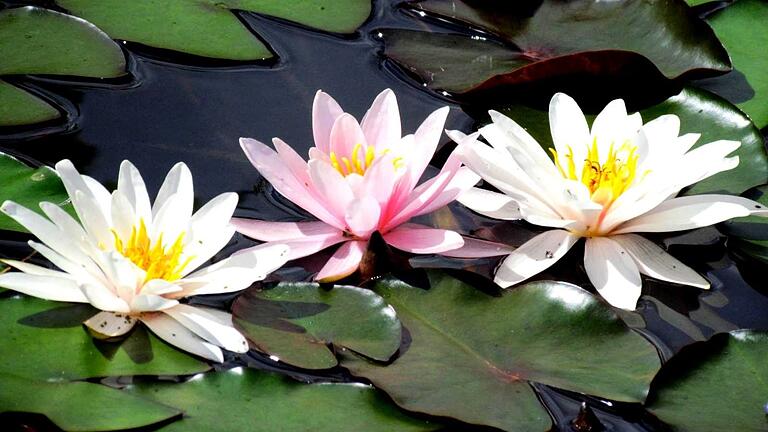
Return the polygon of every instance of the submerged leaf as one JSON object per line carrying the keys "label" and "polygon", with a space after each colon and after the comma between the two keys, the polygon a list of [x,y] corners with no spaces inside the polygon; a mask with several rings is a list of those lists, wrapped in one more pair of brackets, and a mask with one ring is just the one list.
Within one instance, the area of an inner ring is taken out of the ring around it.
{"label": "submerged leaf", "polygon": [[53,382],[23,378],[0,372],[0,412],[23,412],[43,414],[59,427],[68,431],[106,431],[130,429],[151,425],[178,416],[182,412],[162,404],[153,402],[106,386],[84,382]]}
{"label": "submerged leaf", "polygon": [[161,431],[208,431],[299,432],[307,431],[318,432],[333,431],[400,432],[431,431],[439,429],[440,425],[430,421],[420,420],[407,416],[372,387],[360,384],[302,384],[278,375],[255,370],[238,368],[227,371],[206,374],[181,384],[169,383],[141,383],[128,388],[129,392],[184,410],[185,418],[166,427]]}
{"label": "submerged leaf", "polygon": [[377,364],[350,353],[344,353],[342,362],[354,375],[364,377],[386,392],[401,406],[409,410],[437,415],[454,417],[466,422],[491,426],[508,430],[546,430],[551,420],[528,382],[536,382],[614,400],[634,402],[644,401],[651,380],[661,364],[655,348],[641,336],[626,328],[609,307],[581,288],[562,282],[534,282],[507,291],[499,298],[489,296],[458,280],[439,273],[431,273],[431,289],[425,291],[395,280],[381,281],[375,288],[396,310],[411,339],[410,345],[401,348],[401,355],[390,365]]}
{"label": "submerged leaf", "polygon": [[328,291],[313,283],[282,283],[271,289],[263,291],[251,290],[240,296],[233,306],[233,321],[250,340],[252,346],[289,364],[308,369],[322,369],[337,366],[337,360],[327,345],[331,344],[339,349],[347,348],[371,358],[382,361],[388,360],[399,348],[401,339],[401,326],[392,307],[372,291],[348,286],[337,286]]}
{"label": "submerged leaf", "polygon": [[652,70],[669,79],[704,72],[710,74],[726,72],[731,67],[728,55],[709,27],[694,15],[682,1],[670,0],[653,2],[625,1],[600,2],[581,0],[566,2],[551,0],[536,2],[518,2],[505,5],[474,0],[422,0],[410,4],[419,13],[433,14],[443,19],[480,30],[488,36],[471,36],[392,29],[381,30],[385,45],[385,54],[419,77],[432,88],[460,93],[551,78],[581,74],[611,76],[633,74],[637,68]]}
{"label": "submerged leaf", "polygon": [[672,426],[675,431],[708,432],[728,431],[753,432],[768,430],[768,419],[766,411],[768,400],[768,334],[746,330],[736,330],[727,335],[719,335],[711,340],[688,347],[666,365],[654,383],[655,395],[649,403],[648,410]]}
{"label": "submerged leaf", "polygon": [[272,57],[270,49],[250,32],[232,11],[235,10],[248,11],[284,19],[322,30],[344,33],[354,32],[368,17],[371,7],[370,0],[313,0],[291,1],[235,0],[183,0],[170,2],[163,0],[135,0],[128,2],[120,0],[103,0],[96,2],[89,0],[55,0],[58,4],[75,14],[91,21],[106,31],[111,37],[135,42],[154,47],[173,50],[206,57],[236,60],[257,60]]}

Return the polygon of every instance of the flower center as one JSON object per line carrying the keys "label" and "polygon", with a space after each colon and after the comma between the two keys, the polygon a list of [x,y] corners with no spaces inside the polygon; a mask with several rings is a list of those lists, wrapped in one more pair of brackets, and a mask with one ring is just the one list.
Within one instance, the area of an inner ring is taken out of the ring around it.
{"label": "flower center", "polygon": [[601,164],[596,140],[595,138],[582,167],[580,177],[578,176],[572,148],[568,146],[568,152],[565,156],[568,162],[566,168],[561,165],[556,150],[549,148],[553,155],[555,163],[561,174],[566,178],[574,180],[579,180],[589,189],[591,200],[604,206],[609,205],[629,187],[637,176],[637,168],[639,156],[637,152],[638,148],[629,141],[624,142],[617,150],[612,143],[605,161]]}
{"label": "flower center", "polygon": [[153,245],[147,231],[143,218],[137,226],[132,227],[130,239],[124,243],[113,229],[116,250],[146,272],[145,280],[160,279],[171,281],[181,278],[184,269],[194,257],[188,257],[184,262],[180,262],[183,249],[183,240],[185,233],[181,233],[170,247],[163,247],[162,233]]}
{"label": "flower center", "polygon": [[[363,152],[362,144],[359,143],[354,146],[350,155],[340,157],[334,152],[330,152],[330,160],[333,167],[344,176],[355,174],[364,175],[367,170],[373,163],[377,156],[376,153],[375,146],[367,146]],[[404,164],[402,157],[397,157],[393,159],[393,164],[396,170]],[[386,155],[390,150],[385,148],[378,156]]]}

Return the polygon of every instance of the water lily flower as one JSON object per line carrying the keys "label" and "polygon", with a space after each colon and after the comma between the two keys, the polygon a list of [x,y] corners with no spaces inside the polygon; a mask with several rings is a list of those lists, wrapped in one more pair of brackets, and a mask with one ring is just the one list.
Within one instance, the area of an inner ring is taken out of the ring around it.
{"label": "water lily flower", "polygon": [[413,134],[402,137],[399,111],[395,95],[390,89],[378,95],[360,123],[352,115],[345,113],[334,99],[322,91],[316,92],[312,112],[315,147],[310,148],[308,163],[288,145],[277,137],[272,140],[276,150],[254,139],[241,138],[240,143],[250,161],[279,193],[316,217],[320,221],[300,222],[274,222],[234,218],[233,223],[239,232],[258,240],[289,244],[291,259],[303,257],[339,243],[343,243],[315,278],[321,281],[334,281],[352,274],[358,267],[371,235],[377,230],[389,245],[401,250],[417,254],[442,253],[464,247],[458,255],[478,256],[484,253],[501,254],[499,247],[475,240],[465,240],[456,232],[407,223],[412,217],[432,212],[452,202],[460,192],[468,189],[478,182],[480,178],[465,168],[455,156],[450,156],[439,174],[422,184],[416,185],[436,150],[449,109],[445,107],[434,111]]}
{"label": "water lily flower", "polygon": [[576,102],[565,94],[555,94],[550,103],[549,118],[554,149],[550,149],[551,156],[519,125],[501,113],[490,111],[492,122],[479,130],[491,146],[475,140],[468,141],[462,133],[453,130],[448,134],[462,143],[459,159],[502,193],[473,188],[457,199],[479,213],[498,219],[523,219],[533,224],[553,228],[534,237],[505,258],[495,276],[495,282],[505,288],[523,281],[553,265],[581,238],[586,238],[584,264],[588,277],[597,290],[610,304],[623,309],[633,310],[641,293],[641,273],[656,279],[707,289],[709,282],[655,244],[636,233],[653,233],[686,230],[707,226],[732,218],[756,214],[766,215],[766,209],[758,203],[738,196],[707,194],[676,197],[682,188],[738,165],[738,156],[727,157],[741,145],[736,141],[720,140],[691,149],[701,135],[695,133],[679,136],[680,122],[676,115],[664,115],[644,124],[639,113],[628,115],[623,100],[613,100],[596,118],[591,129]]}
{"label": "water lily flower", "polygon": [[238,200],[236,193],[225,193],[216,197],[193,214],[193,185],[190,170],[181,162],[170,170],[152,206],[143,180],[137,169],[128,161],[122,162],[116,191],[110,193],[95,180],[78,172],[70,161],[64,159],[55,167],[65,186],[80,222],[54,204],[43,202],[40,206],[47,218],[11,201],[5,201],[0,209],[35,235],[41,242],[29,241],[30,246],[61,270],[56,270],[16,260],[2,260],[20,271],[0,274],[0,286],[40,298],[57,301],[89,303],[101,311],[83,323],[97,336],[107,338],[124,335],[140,321],[162,339],[181,349],[218,362],[224,361],[221,347],[234,352],[247,352],[248,345],[244,337],[232,327],[231,314],[222,311],[180,303],[181,298],[193,295],[234,292],[245,288],[285,263],[288,251],[285,245],[266,245],[222,260],[210,266],[198,269],[226,245],[235,231],[229,222]]}

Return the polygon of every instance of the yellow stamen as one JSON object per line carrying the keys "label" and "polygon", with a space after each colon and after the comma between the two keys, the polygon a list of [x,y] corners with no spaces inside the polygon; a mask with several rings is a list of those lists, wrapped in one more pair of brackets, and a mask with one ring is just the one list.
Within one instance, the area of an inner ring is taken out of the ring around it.
{"label": "yellow stamen", "polygon": [[601,163],[596,137],[587,150],[587,154],[579,178],[576,174],[576,168],[572,148],[567,146],[568,152],[565,156],[568,161],[567,171],[561,164],[555,149],[549,149],[554,158],[555,164],[563,177],[574,180],[579,180],[589,189],[592,201],[607,206],[617,199],[636,179],[639,156],[637,152],[638,148],[629,141],[624,142],[617,150],[611,143],[605,162]]}
{"label": "yellow stamen", "polygon": [[114,230],[112,231],[116,250],[146,272],[146,280],[161,279],[172,281],[181,278],[184,269],[194,257],[188,257],[181,263],[181,257],[183,250],[185,233],[181,233],[170,247],[166,248],[163,244],[162,233],[153,245],[143,219],[141,219],[138,227],[132,227],[131,236],[125,243]]}
{"label": "yellow stamen", "polygon": [[[376,151],[374,146],[367,146],[364,151],[361,143],[356,143],[348,157],[344,156],[340,157],[334,152],[330,152],[329,156],[331,165],[341,174],[345,176],[352,174],[364,175],[367,170],[373,163],[377,157]],[[392,160],[395,169],[399,169],[405,165],[404,157],[397,157]],[[389,153],[390,149],[386,149],[377,156],[384,156]]]}

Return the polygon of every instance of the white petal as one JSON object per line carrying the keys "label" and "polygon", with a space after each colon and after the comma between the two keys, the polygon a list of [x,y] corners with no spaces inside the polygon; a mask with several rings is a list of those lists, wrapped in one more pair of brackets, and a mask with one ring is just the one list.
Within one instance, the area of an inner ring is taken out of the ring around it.
{"label": "white petal", "polygon": [[165,310],[179,305],[177,300],[168,299],[161,296],[143,293],[135,296],[131,302],[130,307],[132,312],[151,312]]}
{"label": "white petal", "polygon": [[164,313],[153,313],[151,314],[144,314],[141,319],[156,335],[168,343],[177,347],[184,351],[192,353],[204,358],[221,363],[223,360],[223,354],[220,348],[207,342],[182,325],[177,321]]}
{"label": "white petal", "polygon": [[110,338],[120,336],[125,334],[133,328],[138,320],[128,315],[102,311],[85,321],[84,324],[92,330],[104,338]]}
{"label": "white petal", "polygon": [[183,162],[179,162],[169,171],[158,193],[152,208],[153,215],[156,215],[165,205],[167,200],[172,196],[177,196],[177,203],[178,209],[174,212],[184,216],[188,219],[192,213],[194,196],[192,175],[187,166]]}
{"label": "white petal", "polygon": [[710,285],[708,281],[692,269],[682,263],[652,242],[638,235],[632,234],[625,234],[610,237],[627,251],[634,260],[640,272],[653,278],[679,284],[693,286],[704,289],[708,289]]}
{"label": "white petal", "polygon": [[104,311],[117,312],[125,313],[130,312],[130,308],[126,302],[115,294],[108,288],[101,285],[85,284],[81,284],[79,287],[87,299],[89,303],[95,307]]}
{"label": "white petal", "polygon": [[765,210],[764,206],[754,201],[742,197],[727,195],[706,194],[674,198],[664,202],[652,210],[619,226],[613,233],[617,234],[635,232],[664,232],[685,230],[709,226],[732,218],[747,216],[756,211]]}
{"label": "white petal", "polygon": [[146,223],[151,223],[151,205],[145,183],[137,168],[129,160],[124,160],[121,164],[119,173],[117,190],[126,197],[134,209],[137,216],[144,219]]}
{"label": "white petal", "polygon": [[238,201],[237,193],[222,193],[207,203],[192,216],[185,241],[183,260],[193,257],[184,270],[185,275],[209,260],[227,244],[234,234],[235,229],[230,224],[230,220]]}
{"label": "white petal", "polygon": [[175,319],[181,324],[199,336],[209,342],[233,352],[243,353],[249,350],[248,344],[244,336],[233,327],[231,323],[231,317],[229,325],[223,325],[220,321],[220,316],[211,315],[206,308],[196,307],[181,304],[164,312]]}
{"label": "white petal", "polygon": [[516,220],[522,217],[519,206],[516,201],[503,194],[478,188],[471,188],[458,196],[457,201],[474,211],[481,214],[492,218],[504,220]]}
{"label": "white petal", "polygon": [[552,97],[549,107],[549,118],[552,140],[559,157],[561,166],[567,166],[567,161],[564,156],[568,154],[568,146],[572,149],[575,161],[585,160],[587,148],[590,142],[590,131],[585,117],[578,105],[572,98],[562,93],[557,93]]}
{"label": "white petal", "polygon": [[191,214],[185,210],[185,206],[182,202],[184,199],[179,193],[166,198],[162,207],[154,213],[153,220],[153,226],[147,227],[150,232],[149,234],[153,243],[160,240],[161,235],[163,242],[166,247],[174,243],[179,236],[189,230]]}
{"label": "white petal", "polygon": [[577,242],[580,237],[563,230],[550,230],[535,236],[510,254],[502,263],[496,273],[494,282],[503,288],[509,287],[525,280],[543,271],[558,261]]}
{"label": "white petal", "polygon": [[[50,275],[34,274],[30,274],[15,272],[0,273],[0,286],[32,296],[48,300],[87,303],[88,299],[83,294],[76,283],[71,278]],[[13,265],[11,261],[8,265]]]}
{"label": "white petal", "polygon": [[593,237],[586,240],[584,262],[586,272],[590,280],[602,297],[612,305],[618,308],[629,310],[634,310],[641,293],[641,280],[639,271],[630,255],[621,245],[606,237]]}
{"label": "white petal", "polygon": [[[506,141],[500,135],[499,140],[509,146],[515,146],[524,152],[534,161],[543,168],[550,170],[552,175],[557,174],[556,167],[542,146],[523,128],[510,118],[494,110],[490,110],[489,114],[493,122],[506,137]],[[488,136],[485,137],[493,144]]]}

